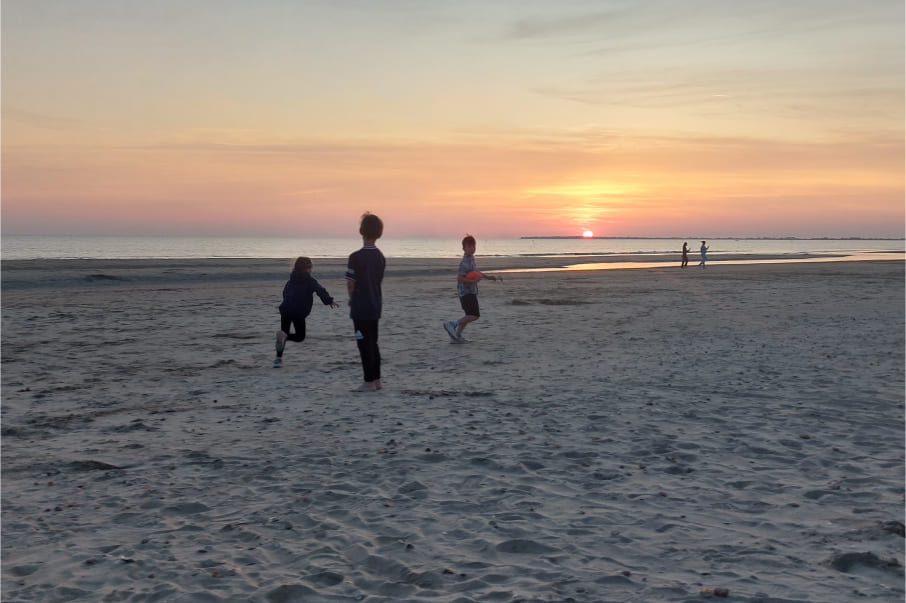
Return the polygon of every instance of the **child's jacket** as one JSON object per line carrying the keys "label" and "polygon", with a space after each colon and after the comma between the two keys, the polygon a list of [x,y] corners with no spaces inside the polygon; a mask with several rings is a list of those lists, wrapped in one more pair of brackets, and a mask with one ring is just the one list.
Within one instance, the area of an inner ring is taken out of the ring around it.
{"label": "child's jacket", "polygon": [[307,317],[311,311],[313,303],[313,294],[317,293],[322,302],[326,305],[330,305],[334,301],[323,286],[306,271],[293,270],[291,275],[283,290],[283,301],[279,307],[279,311],[283,315],[301,318]]}

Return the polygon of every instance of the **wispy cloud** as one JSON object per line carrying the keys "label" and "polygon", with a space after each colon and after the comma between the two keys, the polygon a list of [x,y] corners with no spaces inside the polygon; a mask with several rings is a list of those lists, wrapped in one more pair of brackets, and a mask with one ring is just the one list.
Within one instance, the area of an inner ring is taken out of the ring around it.
{"label": "wispy cloud", "polygon": [[[119,215],[143,225],[143,209],[153,205],[163,222],[202,224],[212,216],[237,222],[290,223],[301,213],[330,222],[334,213],[381,207],[416,230],[422,222],[447,225],[466,212],[481,223],[511,224],[515,218],[623,221],[631,213],[638,224],[675,223],[675,206],[693,216],[753,217],[738,206],[772,207],[770,221],[830,212],[846,224],[868,207],[888,216],[902,215],[904,54],[902,0],[824,0],[736,2],[724,0],[572,0],[568,2],[514,2],[390,0],[386,3],[286,2],[92,2],[17,2],[3,8],[3,217],[35,213],[33,218]],[[821,204],[845,190],[836,205]]]}
{"label": "wispy cloud", "polygon": [[581,13],[565,16],[542,16],[517,20],[508,26],[502,35],[502,39],[523,40],[533,38],[545,38],[580,33],[584,34],[599,31],[602,27],[606,28],[612,26],[619,18],[619,11],[607,11],[605,12]]}
{"label": "wispy cloud", "polygon": [[2,118],[5,124],[17,124],[29,127],[49,130],[60,131],[72,128],[81,124],[81,120],[30,111],[15,107],[4,106],[2,110]]}

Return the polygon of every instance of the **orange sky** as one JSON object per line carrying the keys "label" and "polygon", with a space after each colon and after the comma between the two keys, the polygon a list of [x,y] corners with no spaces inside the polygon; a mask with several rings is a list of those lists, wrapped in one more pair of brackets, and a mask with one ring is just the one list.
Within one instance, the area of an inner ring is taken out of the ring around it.
{"label": "orange sky", "polygon": [[36,1],[2,5],[2,230],[9,234],[156,234],[347,235],[365,209],[381,215],[396,236],[458,235],[467,230],[489,236],[581,234],[587,228],[602,236],[904,236],[904,6],[902,2],[753,2],[742,5],[718,1],[517,3],[512,2],[412,3],[396,0],[372,3],[163,1],[144,5],[98,0]]}

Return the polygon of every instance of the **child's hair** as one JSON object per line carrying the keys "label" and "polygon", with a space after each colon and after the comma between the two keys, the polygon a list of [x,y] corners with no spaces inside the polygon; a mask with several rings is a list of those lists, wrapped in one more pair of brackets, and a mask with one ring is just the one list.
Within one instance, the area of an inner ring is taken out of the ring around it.
{"label": "child's hair", "polygon": [[360,230],[360,234],[364,237],[371,240],[375,240],[381,237],[383,232],[383,223],[379,217],[366,211],[361,218]]}
{"label": "child's hair", "polygon": [[311,259],[304,256],[300,256],[295,260],[294,269],[300,271],[305,271],[311,269],[313,265]]}
{"label": "child's hair", "polygon": [[472,235],[468,234],[462,239],[462,246],[464,247],[467,245],[472,245],[472,246],[476,245],[476,241],[474,237]]}

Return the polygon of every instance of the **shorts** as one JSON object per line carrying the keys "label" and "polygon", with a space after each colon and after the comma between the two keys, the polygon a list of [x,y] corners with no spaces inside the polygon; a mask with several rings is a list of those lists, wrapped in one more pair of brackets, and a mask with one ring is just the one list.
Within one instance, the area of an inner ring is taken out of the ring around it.
{"label": "shorts", "polygon": [[460,297],[461,306],[467,316],[471,316],[480,317],[478,298],[477,294],[467,294]]}

